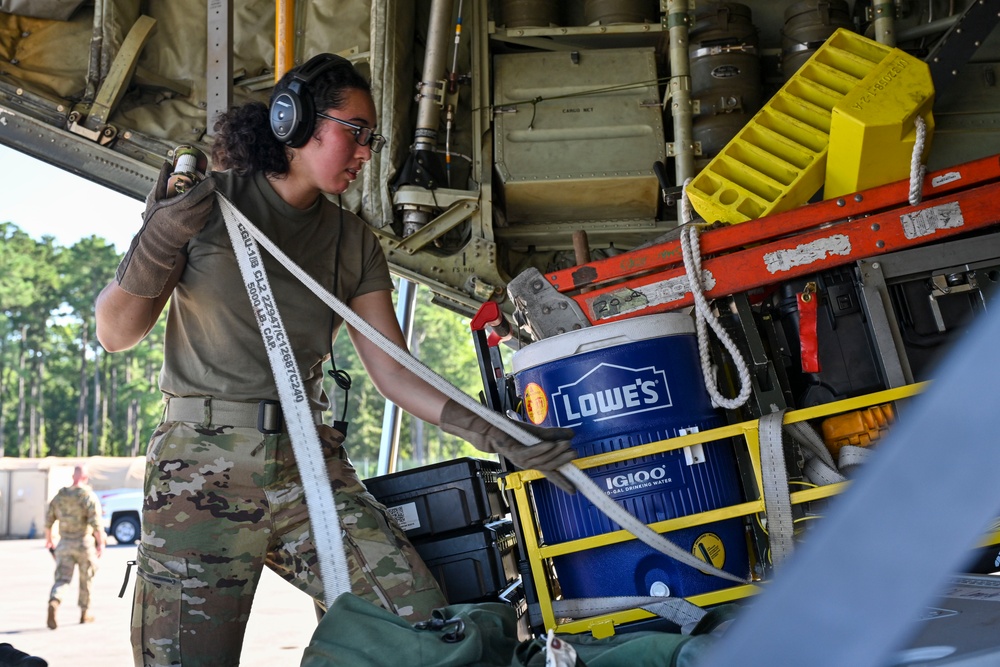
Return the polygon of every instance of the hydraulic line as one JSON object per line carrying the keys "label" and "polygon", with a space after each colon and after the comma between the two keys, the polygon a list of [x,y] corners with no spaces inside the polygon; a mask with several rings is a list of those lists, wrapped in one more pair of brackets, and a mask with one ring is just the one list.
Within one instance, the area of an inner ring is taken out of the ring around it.
{"label": "hydraulic line", "polygon": [[673,140],[675,167],[675,183],[682,183],[688,178],[694,176],[693,113],[691,97],[691,76],[688,49],[688,35],[691,19],[688,0],[668,0],[667,4],[670,46],[669,50],[670,70],[669,95],[673,120],[674,136]]}
{"label": "hydraulic line", "polygon": [[440,101],[444,92],[438,88],[444,75],[447,54],[446,39],[447,24],[451,19],[452,0],[433,0],[431,7],[431,15],[428,28],[427,43],[422,78],[418,85],[418,110],[414,146],[416,152],[423,150],[433,151],[436,147],[441,108]]}
{"label": "hydraulic line", "polygon": [[294,66],[294,47],[295,43],[294,30],[294,0],[276,0],[275,9],[275,60],[274,73],[276,82],[290,69]]}
{"label": "hydraulic line", "polygon": [[[448,94],[454,96],[457,92],[458,84],[457,80],[458,54],[461,40],[462,18],[463,0],[459,0],[457,17],[455,24],[455,34],[453,48],[451,69],[448,78]],[[454,123],[454,105],[449,103],[446,108],[445,157],[445,168],[448,188],[452,187],[451,174],[451,161],[452,157],[451,146],[451,136]]]}
{"label": "hydraulic line", "polygon": [[896,35],[894,26],[895,22],[895,6],[894,2],[876,2],[873,7],[875,38],[879,43],[892,47],[896,46]]}

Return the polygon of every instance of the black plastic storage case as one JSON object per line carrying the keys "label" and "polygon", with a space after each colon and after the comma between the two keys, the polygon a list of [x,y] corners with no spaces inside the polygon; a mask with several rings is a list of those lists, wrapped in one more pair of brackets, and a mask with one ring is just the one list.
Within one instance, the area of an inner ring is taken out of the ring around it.
{"label": "black plastic storage case", "polygon": [[499,519],[508,512],[498,485],[498,477],[501,471],[499,462],[466,457],[454,460],[367,479],[364,483],[375,498],[384,504],[411,540],[436,537],[453,531],[464,530]]}
{"label": "black plastic storage case", "polygon": [[438,538],[415,542],[414,546],[440,585],[449,603],[454,604],[490,599],[495,602],[497,593],[506,588],[518,578],[515,532],[511,520],[502,520]]}

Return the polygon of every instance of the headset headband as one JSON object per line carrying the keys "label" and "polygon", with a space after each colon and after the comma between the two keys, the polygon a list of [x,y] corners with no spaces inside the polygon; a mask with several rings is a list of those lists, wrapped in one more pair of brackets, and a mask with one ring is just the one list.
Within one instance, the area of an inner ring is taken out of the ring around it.
{"label": "headset headband", "polygon": [[269,113],[271,130],[276,139],[288,146],[296,148],[305,144],[312,135],[315,124],[315,104],[312,93],[308,89],[311,83],[317,79],[320,75],[337,66],[354,67],[346,58],[331,53],[324,53],[315,56],[291,73],[291,79],[284,90],[276,93],[271,102]]}

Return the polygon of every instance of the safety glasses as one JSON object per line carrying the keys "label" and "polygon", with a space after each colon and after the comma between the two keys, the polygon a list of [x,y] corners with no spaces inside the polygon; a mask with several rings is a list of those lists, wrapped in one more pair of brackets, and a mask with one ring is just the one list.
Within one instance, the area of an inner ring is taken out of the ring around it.
{"label": "safety glasses", "polygon": [[356,143],[362,146],[370,146],[372,153],[378,153],[387,142],[384,136],[376,133],[370,128],[358,125],[323,113],[317,112],[317,116],[336,122],[349,128],[352,130]]}

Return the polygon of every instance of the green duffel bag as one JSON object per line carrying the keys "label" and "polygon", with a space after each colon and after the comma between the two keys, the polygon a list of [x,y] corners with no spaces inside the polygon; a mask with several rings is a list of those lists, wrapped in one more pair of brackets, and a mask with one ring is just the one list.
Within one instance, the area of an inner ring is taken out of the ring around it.
{"label": "green duffel bag", "polygon": [[497,603],[459,604],[436,609],[430,621],[412,625],[403,619],[352,594],[346,593],[339,596],[321,620],[304,654],[300,667],[463,667],[468,666],[509,667],[517,644],[517,615],[509,605]]}
{"label": "green duffel bag", "polygon": [[[342,594],[321,620],[304,654],[300,667],[492,667],[545,667],[545,637],[521,642],[517,637],[517,617],[512,607],[498,603],[483,603],[450,605],[434,611],[432,619],[426,622],[411,624],[397,616],[352,594]],[[618,634],[601,640],[585,635],[559,634],[558,638],[573,648],[576,654],[575,667],[689,667],[696,665],[717,639],[722,625],[735,614],[736,605],[726,605],[709,611],[688,634],[648,631]]]}
{"label": "green duffel bag", "polygon": [[[570,646],[575,654],[575,667],[696,667],[719,639],[727,624],[737,613],[736,605],[725,605],[711,610],[686,634],[652,631],[623,632],[606,638],[596,639],[587,634],[577,635],[559,634],[558,638]],[[517,647],[511,667],[546,667],[546,638],[541,638],[523,642]]]}

